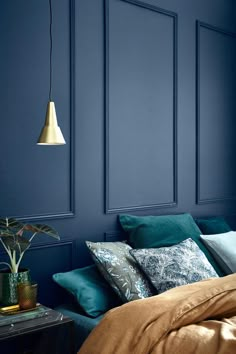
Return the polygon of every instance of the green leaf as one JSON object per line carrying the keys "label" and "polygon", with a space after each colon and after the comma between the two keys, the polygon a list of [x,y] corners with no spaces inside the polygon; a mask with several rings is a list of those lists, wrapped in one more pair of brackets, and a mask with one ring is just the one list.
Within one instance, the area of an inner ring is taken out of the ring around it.
{"label": "green leaf", "polygon": [[20,230],[24,225],[20,222],[13,218],[0,218],[0,229],[13,229]]}
{"label": "green leaf", "polygon": [[57,231],[51,227],[47,225],[43,224],[33,224],[35,225],[30,224],[26,224],[25,226],[24,224],[24,230],[33,232],[34,233],[41,233],[46,234],[57,239],[58,240],[60,240],[60,237]]}
{"label": "green leaf", "polygon": [[14,233],[10,230],[0,230],[0,237],[7,236],[14,237],[15,233]]}
{"label": "green leaf", "polygon": [[15,251],[21,254],[23,252],[29,248],[30,244],[30,242],[25,238],[21,236],[15,235],[13,236],[15,237],[3,236],[1,237],[3,242],[4,242],[5,246],[9,248],[13,251]]}
{"label": "green leaf", "polygon": [[[10,260],[11,272],[18,272],[18,268],[25,251],[29,248],[34,237],[39,233],[46,234],[60,241],[59,235],[56,230],[51,227],[47,225],[41,224],[25,224],[20,222],[13,218],[0,218],[0,243],[8,254]],[[28,238],[28,233],[33,234],[27,239],[23,234],[25,233]],[[15,256],[18,255],[18,257]]]}

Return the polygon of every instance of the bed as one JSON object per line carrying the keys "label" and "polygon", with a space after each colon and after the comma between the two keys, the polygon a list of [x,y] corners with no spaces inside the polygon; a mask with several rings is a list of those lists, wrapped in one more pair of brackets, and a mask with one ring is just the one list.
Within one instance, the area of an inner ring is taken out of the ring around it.
{"label": "bed", "polygon": [[172,353],[171,348],[175,348],[174,353],[201,353],[205,352],[210,353],[236,353],[236,262],[236,234],[222,217],[194,220],[190,213],[176,215],[154,216],[145,216],[141,217],[123,214],[118,218],[125,235],[126,242],[86,242],[94,263],[89,266],[64,273],[58,273],[53,276],[54,281],[72,295],[74,302],[58,306],[58,310],[74,319],[76,328],[76,346],[81,354],[111,353],[124,354],[129,353],[142,354]]}
{"label": "bed", "polygon": [[93,331],[82,346],[78,354],[132,354],[156,354],[173,353],[184,354],[189,353],[200,354],[204,353],[211,354],[232,354],[236,352],[236,274],[228,276],[195,283],[179,287],[147,299],[134,301],[110,311]]}

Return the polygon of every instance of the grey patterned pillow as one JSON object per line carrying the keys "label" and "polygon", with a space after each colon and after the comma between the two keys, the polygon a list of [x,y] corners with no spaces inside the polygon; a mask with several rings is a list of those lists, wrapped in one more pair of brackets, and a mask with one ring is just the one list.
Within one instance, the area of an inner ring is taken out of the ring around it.
{"label": "grey patterned pillow", "polygon": [[178,286],[196,282],[211,277],[219,277],[209,262],[204,254],[193,240],[190,238],[175,245],[168,247],[141,249],[134,249],[130,250],[131,255],[133,256],[159,293],[161,293],[165,291]]}
{"label": "grey patterned pillow", "polygon": [[129,252],[132,248],[127,244],[123,242],[100,242],[94,243],[89,241],[85,241],[92,255],[93,260],[104,277],[124,302],[145,298],[153,295],[152,286],[139,269],[136,262]]}

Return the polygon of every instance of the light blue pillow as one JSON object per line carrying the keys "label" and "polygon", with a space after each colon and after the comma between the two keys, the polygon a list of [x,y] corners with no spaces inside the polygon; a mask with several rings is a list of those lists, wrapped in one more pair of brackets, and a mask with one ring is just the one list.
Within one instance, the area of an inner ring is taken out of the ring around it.
{"label": "light blue pillow", "polygon": [[209,235],[200,235],[202,240],[208,249],[225,272],[227,274],[236,273],[236,231],[230,231],[228,232],[219,234]]}

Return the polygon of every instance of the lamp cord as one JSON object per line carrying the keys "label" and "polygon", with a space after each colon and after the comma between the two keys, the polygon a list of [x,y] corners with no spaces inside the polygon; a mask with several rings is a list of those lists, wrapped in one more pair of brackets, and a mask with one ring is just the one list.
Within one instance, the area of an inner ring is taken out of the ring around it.
{"label": "lamp cord", "polygon": [[49,101],[51,101],[52,84],[52,7],[51,0],[49,0],[50,16],[50,77],[49,94]]}

